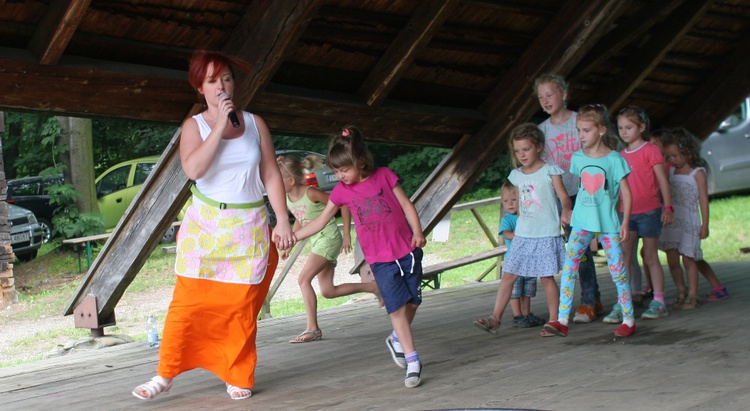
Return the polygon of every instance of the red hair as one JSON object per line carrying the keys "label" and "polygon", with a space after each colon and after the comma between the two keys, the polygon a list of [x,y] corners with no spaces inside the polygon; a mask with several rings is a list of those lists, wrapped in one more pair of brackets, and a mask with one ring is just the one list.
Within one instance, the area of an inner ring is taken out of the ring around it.
{"label": "red hair", "polygon": [[231,75],[235,78],[234,67],[239,68],[246,72],[250,71],[248,64],[235,57],[229,56],[219,52],[204,50],[195,50],[189,64],[189,68],[188,77],[190,85],[197,91],[202,85],[208,71],[208,67],[212,62],[214,67],[213,76],[217,77],[220,72],[225,68],[229,68]]}

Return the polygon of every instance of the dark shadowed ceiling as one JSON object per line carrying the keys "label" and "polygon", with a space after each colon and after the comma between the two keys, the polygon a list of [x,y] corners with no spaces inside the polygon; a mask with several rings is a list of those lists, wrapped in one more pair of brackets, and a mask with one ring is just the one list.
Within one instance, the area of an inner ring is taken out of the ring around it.
{"label": "dark shadowed ceiling", "polygon": [[239,102],[265,118],[271,128],[278,132],[328,134],[347,122],[359,125],[370,138],[453,148],[463,135],[476,135],[494,117],[504,112],[511,123],[544,116],[532,100],[531,85],[539,67],[559,59],[558,71],[571,80],[570,104],[603,103],[614,109],[631,104],[643,106],[657,125],[683,125],[704,137],[750,92],[750,0],[622,0],[618,1],[572,0],[302,0],[207,1],[203,0],[0,0],[0,108],[47,111],[70,115],[122,117],[180,123],[198,102],[186,79],[187,62],[194,49],[205,48],[230,52],[248,61],[254,71],[241,79]]}

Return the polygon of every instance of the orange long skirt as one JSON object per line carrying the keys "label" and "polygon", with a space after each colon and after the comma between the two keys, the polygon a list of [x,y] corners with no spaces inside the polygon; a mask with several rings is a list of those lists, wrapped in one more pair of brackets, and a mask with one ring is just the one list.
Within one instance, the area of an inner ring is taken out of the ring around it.
{"label": "orange long skirt", "polygon": [[257,328],[257,318],[264,302],[278,262],[278,254],[274,245],[270,244],[269,258],[266,275],[261,283],[254,285],[235,284],[177,276],[173,297],[168,310],[159,355],[158,375],[164,378],[173,378],[183,372],[197,368],[202,368],[212,372],[225,382],[243,388],[254,388],[254,373],[257,362],[256,342]]}

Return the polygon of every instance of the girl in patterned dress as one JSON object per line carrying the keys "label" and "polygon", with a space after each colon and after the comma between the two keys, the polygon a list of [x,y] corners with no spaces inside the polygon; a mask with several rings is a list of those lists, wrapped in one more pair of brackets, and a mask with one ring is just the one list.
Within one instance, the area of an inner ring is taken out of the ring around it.
{"label": "girl in patterned dress", "polygon": [[[526,123],[518,126],[511,132],[509,147],[514,165],[521,165],[510,173],[508,180],[519,189],[519,215],[514,234],[512,251],[507,255],[503,265],[503,277],[499,287],[492,315],[474,321],[475,326],[492,334],[497,334],[503,313],[511,298],[512,288],[518,276],[540,278],[545,290],[551,321],[556,321],[558,301],[558,288],[554,277],[562,268],[565,252],[560,223],[569,224],[572,205],[562,181],[563,170],[557,166],[546,162],[542,159],[545,143],[544,134],[534,123]],[[558,214],[556,198],[559,198],[563,208],[562,217]],[[549,336],[548,332],[542,331],[542,336]]]}
{"label": "girl in patterned dress", "polygon": [[[613,129],[609,122],[609,115],[605,106],[599,104],[583,106],[578,112],[577,127],[583,149],[574,153],[571,162],[571,172],[581,177],[581,185],[576,200],[575,211],[572,216],[572,230],[568,242],[568,256],[565,262],[561,282],[558,320],[548,322],[544,327],[548,332],[565,337],[568,333],[568,321],[581,259],[585,250],[589,248],[591,240],[596,237],[606,253],[611,276],[616,286],[618,294],[618,302],[615,307],[622,313],[622,324],[615,332],[615,336],[624,337],[632,335],[635,329],[631,291],[624,265],[621,242],[628,238],[632,198],[626,178],[630,171],[627,163],[617,150],[617,142],[612,133]],[[616,205],[621,195],[623,206],[623,220],[621,224],[617,214]]]}
{"label": "girl in patterned dress", "polygon": [[[707,180],[703,160],[700,156],[700,142],[682,127],[670,131],[669,136],[662,142],[666,159],[672,166],[669,171],[669,182],[673,201],[675,218],[673,224],[664,227],[659,240],[659,248],[666,252],[670,272],[679,293],[675,304],[675,308],[690,309],[696,308],[700,302],[698,295],[698,268],[696,261],[702,260],[701,240],[709,236],[709,208],[707,188]],[[686,289],[680,257],[687,273],[688,284]]]}
{"label": "girl in patterned dress", "polygon": [[[322,295],[327,299],[364,292],[377,293],[377,286],[374,282],[362,283],[346,283],[335,286],[333,280],[335,268],[339,252],[351,252],[350,224],[351,215],[347,207],[342,207],[341,212],[344,225],[343,238],[334,218],[330,219],[325,228],[310,238],[311,252],[298,278],[306,312],[307,325],[305,330],[289,342],[300,343],[315,341],[323,337],[317,321],[317,297],[312,285],[313,278],[317,277]],[[304,185],[304,170],[320,167],[322,163],[317,156],[309,155],[302,162],[291,156],[277,158],[286,193],[287,207],[295,218],[294,229],[297,230],[316,218],[323,210],[328,201],[328,194],[314,187]],[[282,251],[281,258],[287,258],[291,249]]]}

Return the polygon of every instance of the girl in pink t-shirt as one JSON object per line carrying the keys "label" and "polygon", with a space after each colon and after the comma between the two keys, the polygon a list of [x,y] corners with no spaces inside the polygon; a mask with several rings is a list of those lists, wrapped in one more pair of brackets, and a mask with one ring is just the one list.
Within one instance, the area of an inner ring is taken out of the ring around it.
{"label": "girl in pink t-shirt", "polygon": [[619,135],[626,145],[625,149],[621,151],[631,170],[627,178],[632,194],[632,207],[628,239],[622,244],[626,271],[631,274],[631,266],[639,238],[643,238],[643,260],[651,275],[654,297],[648,308],[642,315],[641,319],[656,319],[669,315],[664,298],[664,272],[658,257],[658,242],[662,224],[670,224],[673,219],[673,211],[668,181],[664,167],[662,154],[658,147],[648,141],[649,120],[646,114],[640,107],[628,106],[619,111],[617,118]]}
{"label": "girl in pink t-shirt", "polygon": [[422,364],[416,351],[412,336],[411,323],[421,302],[422,248],[426,243],[416,209],[398,182],[398,177],[387,167],[375,167],[371,154],[364,144],[364,137],[356,127],[346,126],[331,142],[325,163],[334,171],[340,182],[332,191],[327,203],[320,215],[296,232],[297,241],[306,238],[320,231],[342,206],[348,207],[354,217],[356,231],[366,262],[370,265],[386,309],[390,316],[394,331],[384,339],[393,360],[400,368],[406,368],[405,386],[412,389],[421,383]]}

